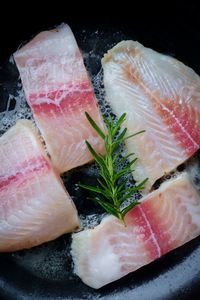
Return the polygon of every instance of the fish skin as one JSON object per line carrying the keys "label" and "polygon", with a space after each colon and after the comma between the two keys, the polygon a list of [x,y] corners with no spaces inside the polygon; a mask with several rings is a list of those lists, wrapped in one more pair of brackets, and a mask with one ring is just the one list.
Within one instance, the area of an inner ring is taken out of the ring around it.
{"label": "fish skin", "polygon": [[160,257],[170,251],[182,245],[196,237],[200,234],[200,194],[193,186],[186,172],[162,184],[159,189],[147,195],[141,199],[141,204],[132,209],[125,217],[126,227],[118,220],[112,216],[105,217],[100,224],[93,229],[89,229],[78,233],[73,234],[72,247],[72,253],[75,266],[75,272],[82,280],[86,284],[93,288],[97,289],[130,273]]}
{"label": "fish skin", "polygon": [[49,160],[46,154],[42,143],[32,122],[27,120],[20,120],[2,136],[0,138],[0,155],[1,159],[0,176],[0,252],[6,252],[15,251],[32,247],[54,239],[65,233],[73,231],[79,227],[79,221],[76,209],[59,176],[55,173]]}
{"label": "fish skin", "polygon": [[149,191],[156,180],[173,170],[191,156],[200,148],[200,78],[193,70],[177,60],[173,58],[159,53],[143,46],[139,43],[134,41],[122,41],[106,53],[102,60],[102,64],[104,72],[104,83],[106,94],[106,98],[115,113],[118,117],[125,111],[128,117],[124,126],[128,127],[128,134],[143,130],[146,132],[127,140],[126,145],[129,152],[134,152],[139,159],[135,165],[135,170],[133,175],[136,181],[140,181],[147,177],[149,179],[143,192],[145,193]]}
{"label": "fish skin", "polygon": [[27,101],[31,108],[37,125],[44,139],[54,167],[59,174],[92,161],[93,158],[86,145],[84,140],[88,140],[98,153],[103,153],[104,150],[102,141],[86,119],[85,112],[87,111],[100,127],[105,130],[104,126],[91,83],[84,65],[82,56],[70,27],[66,24],[62,24],[53,30],[41,32],[30,42],[14,53],[14,58],[18,68],[23,85]]}

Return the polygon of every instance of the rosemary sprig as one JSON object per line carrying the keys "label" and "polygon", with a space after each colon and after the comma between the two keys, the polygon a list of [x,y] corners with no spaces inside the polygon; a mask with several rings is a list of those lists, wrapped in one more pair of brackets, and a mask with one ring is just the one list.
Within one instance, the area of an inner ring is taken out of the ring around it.
{"label": "rosemary sprig", "polygon": [[[137,159],[130,160],[130,157],[134,155],[133,153],[121,158],[119,149],[125,140],[136,135],[145,132],[141,131],[126,137],[127,128],[124,129],[119,133],[120,128],[126,118],[126,114],[124,112],[115,124],[110,115],[108,119],[104,119],[107,129],[107,135],[102,131],[88,113],[85,112],[87,118],[90,124],[104,141],[105,151],[105,155],[98,154],[87,140],[86,145],[94,158],[99,168],[100,179],[98,179],[98,186],[94,186],[79,184],[79,186],[94,193],[94,197],[91,199],[100,205],[108,212],[124,222],[124,217],[132,208],[140,203],[138,200],[133,197],[135,193],[142,190],[147,180],[147,178],[135,186],[127,188],[127,183],[128,179],[125,177],[133,171],[131,168]],[[130,205],[125,206],[125,201],[132,198]],[[122,164],[129,158],[129,162],[125,165]]]}

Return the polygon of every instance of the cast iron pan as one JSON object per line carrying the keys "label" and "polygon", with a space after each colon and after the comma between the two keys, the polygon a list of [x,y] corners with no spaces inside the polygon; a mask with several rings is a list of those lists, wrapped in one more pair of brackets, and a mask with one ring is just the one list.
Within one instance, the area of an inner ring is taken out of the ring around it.
{"label": "cast iron pan", "polygon": [[[72,262],[69,253],[71,239],[70,235],[65,235],[54,241],[27,251],[20,251],[16,253],[0,254],[0,299],[38,299],[104,299],[108,300],[133,299],[154,299],[197,299],[200,292],[200,237],[166,255],[158,260],[123,278],[99,290],[93,290],[82,283],[80,279],[72,273]],[[16,67],[5,59],[18,47],[20,43],[42,30],[50,28],[62,22],[66,22],[71,26],[80,47],[85,53],[85,61],[91,75],[97,74],[100,69],[100,59],[105,51],[123,39],[136,39],[143,44],[156,50],[176,57],[193,68],[200,75],[200,35],[195,23],[196,12],[194,8],[188,12],[186,8],[184,16],[180,14],[169,18],[161,19],[155,24],[149,19],[134,22],[132,18],[128,20],[124,18],[99,17],[75,19],[64,15],[37,20],[22,20],[26,23],[15,23],[17,27],[6,45],[2,50],[0,76],[0,112],[5,110],[9,93],[15,95],[18,81],[18,73]],[[87,183],[95,182],[95,168],[91,166],[86,166],[70,172],[64,178],[65,185],[76,204],[79,211],[82,215],[88,215],[94,213],[101,213],[100,209],[86,199],[87,194],[74,186],[79,181]],[[15,107],[15,99],[10,105],[10,111]],[[189,18],[186,22],[181,19],[185,17]]]}

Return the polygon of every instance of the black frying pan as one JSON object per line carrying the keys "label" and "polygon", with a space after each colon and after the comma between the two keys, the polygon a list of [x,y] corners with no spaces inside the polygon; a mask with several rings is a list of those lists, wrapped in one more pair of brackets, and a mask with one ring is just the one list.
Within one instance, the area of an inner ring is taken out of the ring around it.
{"label": "black frying pan", "polygon": [[[160,259],[121,279],[99,290],[93,290],[82,283],[79,278],[72,274],[72,263],[69,251],[71,239],[70,235],[65,235],[54,241],[27,251],[20,251],[16,253],[0,254],[0,299],[38,299],[61,299],[110,299],[114,300],[129,299],[146,299],[150,300],[163,299],[199,299],[200,291],[200,237],[166,255]],[[53,14],[40,17],[27,15],[19,22],[18,17],[13,20],[12,27],[7,29],[5,36],[5,25],[3,29],[4,34],[2,38],[1,55],[2,68],[0,70],[0,112],[5,109],[9,93],[14,94],[18,80],[18,74],[17,69],[7,61],[10,54],[16,50],[20,43],[42,30],[50,28],[64,21],[70,25],[81,49],[87,54],[85,58],[90,74],[95,75],[100,69],[100,59],[104,52],[123,39],[136,39],[140,42],[158,51],[172,55],[192,67],[200,75],[200,28],[197,21],[199,17],[197,5],[174,7],[167,14],[163,16],[164,6],[161,14],[150,14],[148,18],[136,19],[137,11],[130,18],[114,17],[71,17],[61,13],[59,15]],[[100,209],[86,199],[86,192],[75,189],[75,183],[81,181],[87,183],[95,182],[94,169],[89,165],[68,173],[64,179],[66,187],[73,198],[80,213],[85,215],[93,213],[101,213]],[[9,109],[13,110],[14,102]]]}

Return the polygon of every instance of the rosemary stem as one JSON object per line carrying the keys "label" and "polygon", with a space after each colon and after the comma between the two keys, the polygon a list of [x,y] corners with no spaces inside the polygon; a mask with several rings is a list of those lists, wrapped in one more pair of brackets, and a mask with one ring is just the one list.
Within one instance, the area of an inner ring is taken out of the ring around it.
{"label": "rosemary stem", "polygon": [[[119,132],[120,128],[126,117],[124,112],[120,118],[115,123],[110,115],[108,119],[104,119],[105,123],[107,126],[107,134],[104,133],[87,112],[86,113],[86,117],[91,125],[102,139],[104,141],[105,151],[105,155],[103,156],[97,153],[91,145],[86,141],[86,145],[93,156],[98,166],[99,166],[101,179],[98,180],[100,185],[96,187],[93,186],[79,185],[86,189],[91,191],[96,194],[93,199],[104,208],[107,212],[112,214],[120,220],[121,220],[126,228],[127,225],[124,219],[127,212],[140,202],[133,197],[135,192],[140,191],[144,186],[145,180],[139,184],[134,188],[126,188],[127,179],[124,178],[131,172],[131,168],[136,159],[134,159],[131,161],[127,162],[125,166],[121,165],[134,153],[131,153],[120,159],[120,148],[126,139],[134,136],[137,134],[144,132],[144,130],[129,136],[126,138],[127,128],[126,128]],[[121,206],[126,200],[132,198],[133,198],[132,202],[123,208]]]}

